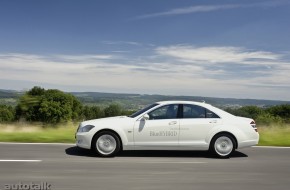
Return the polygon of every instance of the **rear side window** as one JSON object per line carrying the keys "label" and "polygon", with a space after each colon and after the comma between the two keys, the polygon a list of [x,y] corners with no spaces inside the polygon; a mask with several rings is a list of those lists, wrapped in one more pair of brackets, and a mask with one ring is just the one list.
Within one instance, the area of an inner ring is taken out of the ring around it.
{"label": "rear side window", "polygon": [[205,108],[195,105],[184,105],[183,108],[183,118],[205,118],[205,114],[206,114]]}
{"label": "rear side window", "polygon": [[220,118],[218,115],[211,111],[207,109],[206,110],[206,118]]}
{"label": "rear side window", "polygon": [[196,105],[192,105],[187,104],[183,105],[183,118],[218,118],[220,117],[213,112],[203,107]]}

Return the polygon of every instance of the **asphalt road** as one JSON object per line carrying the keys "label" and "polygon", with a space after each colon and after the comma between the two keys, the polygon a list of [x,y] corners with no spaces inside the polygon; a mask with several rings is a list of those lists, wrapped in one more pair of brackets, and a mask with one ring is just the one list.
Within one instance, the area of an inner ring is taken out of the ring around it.
{"label": "asphalt road", "polygon": [[223,160],[212,158],[205,152],[151,151],[145,151],[125,152],[114,158],[100,158],[96,157],[88,151],[76,148],[74,145],[56,144],[6,144],[0,143],[0,189],[2,190],[8,187],[7,185],[22,183],[23,184],[46,182],[52,184],[50,189],[85,190],[109,190],[120,189],[129,190],[133,189],[140,190],[160,189],[169,190],[197,190],[201,189],[230,190],[286,190],[290,188],[290,148],[264,148],[254,147],[241,150],[235,153],[232,158]]}

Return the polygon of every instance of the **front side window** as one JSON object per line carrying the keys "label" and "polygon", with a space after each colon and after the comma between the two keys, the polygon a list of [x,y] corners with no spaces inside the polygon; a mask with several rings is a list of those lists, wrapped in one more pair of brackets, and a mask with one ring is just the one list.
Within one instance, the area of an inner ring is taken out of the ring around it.
{"label": "front side window", "polygon": [[156,103],[149,105],[142,109],[129,116],[129,117],[133,118],[141,114],[154,107],[158,105],[159,104]]}
{"label": "front side window", "polygon": [[177,104],[174,104],[170,105],[166,105],[158,108],[154,110],[149,113],[148,112],[149,118],[150,120],[165,119],[173,119],[177,118],[178,112],[178,106]]}
{"label": "front side window", "polygon": [[196,105],[183,105],[183,118],[218,118],[220,117],[213,112],[203,107]]}

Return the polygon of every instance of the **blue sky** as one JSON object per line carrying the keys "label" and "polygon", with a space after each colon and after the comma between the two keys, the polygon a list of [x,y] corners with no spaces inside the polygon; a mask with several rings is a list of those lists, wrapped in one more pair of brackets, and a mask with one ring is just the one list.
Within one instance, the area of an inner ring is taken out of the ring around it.
{"label": "blue sky", "polygon": [[271,99],[290,100],[290,21],[290,0],[277,0],[273,1],[259,0],[220,1],[174,0],[119,1],[107,0],[101,1],[63,0],[43,1],[35,0],[11,1],[0,1],[0,89],[14,89],[21,90],[30,88],[37,85],[47,88],[58,88],[65,91],[95,91],[152,94],[183,95],[243,98]]}

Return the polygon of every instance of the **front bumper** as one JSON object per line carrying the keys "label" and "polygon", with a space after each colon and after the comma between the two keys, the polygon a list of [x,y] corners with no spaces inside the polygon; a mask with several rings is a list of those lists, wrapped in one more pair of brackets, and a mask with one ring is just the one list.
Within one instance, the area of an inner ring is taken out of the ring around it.
{"label": "front bumper", "polygon": [[87,149],[91,149],[91,138],[89,134],[87,133],[77,133],[76,136],[76,146]]}

